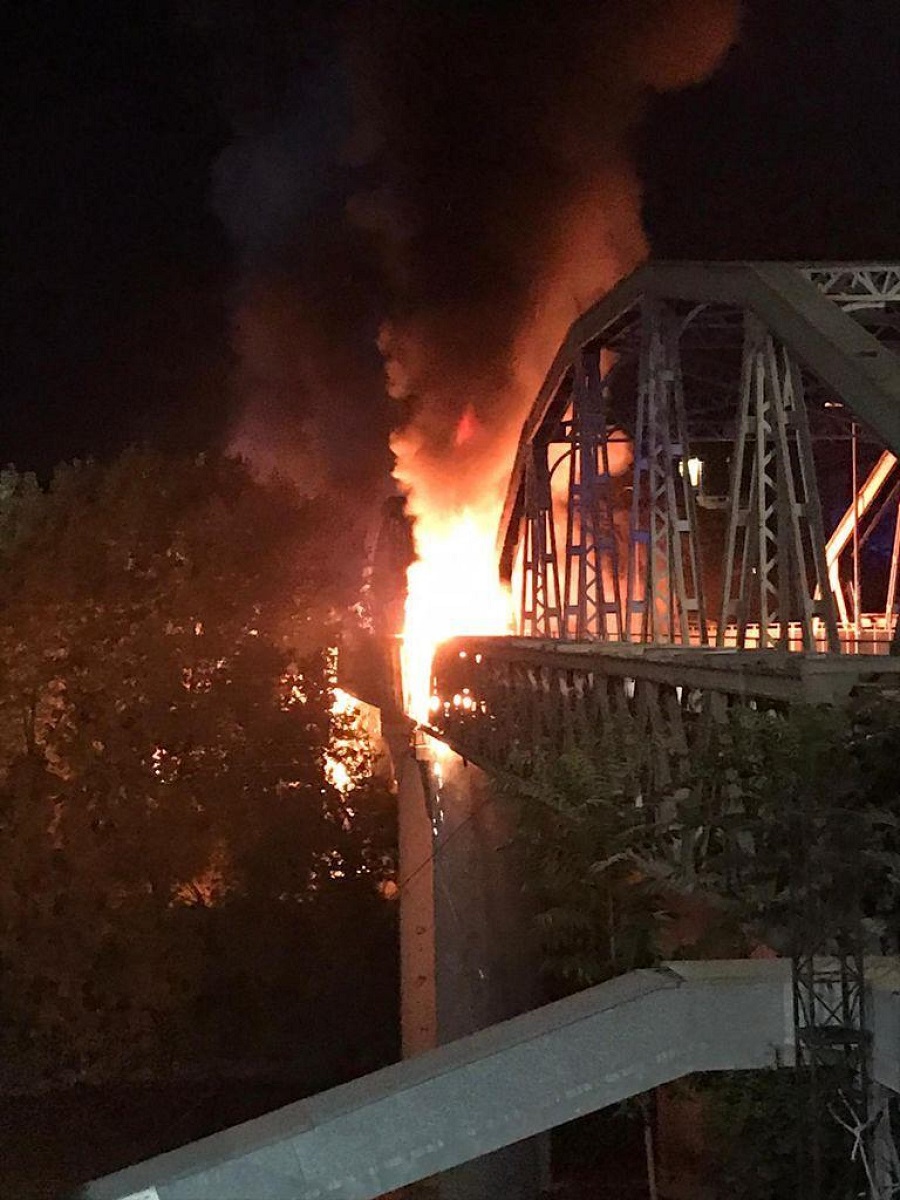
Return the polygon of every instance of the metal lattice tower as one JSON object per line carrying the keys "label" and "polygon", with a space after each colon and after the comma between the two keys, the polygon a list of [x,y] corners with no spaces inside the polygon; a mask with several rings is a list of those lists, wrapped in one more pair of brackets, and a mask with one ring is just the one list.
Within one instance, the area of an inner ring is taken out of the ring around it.
{"label": "metal lattice tower", "polygon": [[[869,1124],[869,1038],[866,1024],[865,981],[861,943],[839,944],[834,958],[816,957],[809,948],[816,943],[807,940],[806,947],[793,958],[793,995],[797,1069],[805,1074],[808,1090],[802,1142],[804,1198],[811,1200],[847,1200],[866,1195],[866,1160],[873,1156]],[[834,1137],[838,1125],[849,1135],[837,1139],[844,1144],[836,1164],[825,1160],[824,1148],[829,1129]],[[859,1136],[862,1153],[853,1154],[853,1136]]]}
{"label": "metal lattice tower", "polygon": [[[881,1200],[867,1178],[873,1162],[874,1141],[869,1117],[871,1037],[867,1013],[862,920],[863,855],[866,833],[861,814],[851,810],[816,813],[812,796],[804,796],[795,815],[791,882],[793,1002],[797,1069],[805,1076],[807,1099],[801,1148],[801,1176],[804,1200],[842,1200],[865,1195]],[[841,1152],[826,1155],[829,1137]]]}

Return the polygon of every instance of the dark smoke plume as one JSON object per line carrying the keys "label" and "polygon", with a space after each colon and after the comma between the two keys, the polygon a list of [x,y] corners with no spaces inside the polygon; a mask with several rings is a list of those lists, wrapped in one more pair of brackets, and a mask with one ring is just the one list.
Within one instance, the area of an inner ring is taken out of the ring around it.
{"label": "dark smoke plume", "polygon": [[[399,427],[400,476],[425,502],[459,503],[472,483],[488,485],[506,469],[505,453],[568,322],[647,253],[640,220],[640,189],[631,156],[635,130],[650,92],[684,87],[709,75],[738,34],[738,0],[608,0],[604,3],[370,0],[283,16],[296,60],[281,61],[262,101],[254,89],[238,103],[240,131],[218,167],[217,204],[240,249],[242,278],[235,302],[236,384],[246,404],[236,443],[262,458],[275,459],[315,486],[373,498],[386,485],[389,429]],[[240,73],[240,47],[231,70]]]}

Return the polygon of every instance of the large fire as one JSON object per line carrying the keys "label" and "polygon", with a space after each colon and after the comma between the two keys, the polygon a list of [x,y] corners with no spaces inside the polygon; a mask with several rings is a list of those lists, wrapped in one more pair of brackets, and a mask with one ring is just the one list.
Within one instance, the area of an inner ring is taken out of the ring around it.
{"label": "large fire", "polygon": [[[637,200],[629,191],[631,180],[623,168],[615,194],[626,193],[617,239],[597,217],[615,189],[608,177],[601,195],[582,196],[560,216],[561,233],[536,281],[534,308],[526,317],[508,353],[507,374],[500,380],[472,381],[464,377],[415,382],[422,351],[420,331],[384,327],[379,345],[386,357],[389,392],[399,397],[429,397],[411,423],[391,439],[396,461],[394,476],[408,494],[418,558],[409,570],[402,657],[406,709],[413,718],[425,723],[429,713],[431,660],[438,644],[453,637],[503,635],[516,631],[512,594],[499,580],[495,540],[504,495],[524,419],[560,343],[573,319],[641,260],[645,250]],[[480,412],[470,402],[459,412],[454,396],[474,393],[484,397]],[[452,425],[446,424],[446,412],[458,412]]]}
{"label": "large fire", "polygon": [[[426,723],[431,695],[431,663],[438,644],[454,636],[508,634],[515,628],[511,592],[499,580],[495,543],[503,489],[514,444],[509,435],[487,435],[472,407],[467,407],[448,433],[449,455],[437,461],[426,453],[427,444],[414,433],[398,434],[391,443],[397,458],[395,476],[409,494],[409,509],[415,520],[416,559],[406,574],[408,587],[401,653],[405,708],[415,720]],[[457,485],[465,478],[466,486],[448,486],[448,479]]]}
{"label": "large fire", "polygon": [[[641,260],[648,250],[640,219],[640,188],[627,137],[642,88],[676,89],[706,78],[737,36],[739,9],[736,0],[667,0],[658,14],[653,6],[635,24],[625,23],[624,57],[629,61],[622,98],[608,124],[561,122],[547,151],[547,164],[558,163],[567,186],[557,191],[545,237],[523,236],[511,256],[500,238],[497,261],[510,264],[512,278],[529,278],[527,304],[513,287],[518,327],[514,334],[502,319],[497,324],[477,285],[463,320],[451,301],[415,310],[383,324],[379,340],[390,395],[415,404],[409,424],[392,439],[396,478],[408,495],[418,558],[409,570],[402,659],[407,712],[420,722],[428,721],[431,661],[437,645],[453,636],[507,634],[514,628],[512,599],[498,579],[495,539],[501,500],[522,421],[571,322]],[[472,353],[484,335],[484,370],[473,369]],[[625,465],[631,453],[627,445],[616,453]],[[484,316],[484,331],[474,324],[473,313]],[[459,411],[461,398],[472,396],[477,400]],[[587,110],[577,89],[577,114]],[[498,344],[502,350],[502,370],[498,370]],[[408,240],[421,251],[421,238]],[[508,294],[500,290],[501,309]]]}
{"label": "large fire", "polygon": [[408,570],[408,590],[402,651],[402,665],[406,709],[416,721],[427,721],[431,690],[431,662],[438,644],[454,636],[504,634],[512,631],[513,617],[511,596],[498,579],[495,545],[498,508],[495,504],[441,513],[420,514],[416,527],[417,559]]}

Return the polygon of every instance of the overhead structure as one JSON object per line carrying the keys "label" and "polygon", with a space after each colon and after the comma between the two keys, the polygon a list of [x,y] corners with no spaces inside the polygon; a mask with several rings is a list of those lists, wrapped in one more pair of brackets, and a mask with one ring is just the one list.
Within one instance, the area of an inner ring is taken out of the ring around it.
{"label": "overhead structure", "polygon": [[889,622],[893,614],[896,598],[898,563],[898,546],[900,542],[900,514],[896,502],[900,486],[897,455],[886,449],[879,457],[862,485],[854,489],[850,503],[828,539],[825,548],[829,585],[837,603],[839,619],[845,625],[851,621],[850,610],[841,571],[841,557],[849,546],[854,550],[854,575],[858,573],[858,552],[877,530],[886,514],[890,511],[894,517],[894,524],[889,579],[885,601],[885,624]]}
{"label": "overhead structure", "polygon": [[[897,687],[897,586],[900,569],[900,272],[899,264],[762,263],[649,263],[626,279],[571,326],[524,425],[498,532],[500,575],[521,588],[520,639],[464,639],[443,645],[436,659],[432,707],[434,729],[468,758],[491,769],[593,745],[601,727],[615,723],[635,748],[627,790],[633,803],[647,806],[686,780],[692,755],[708,744],[736,704],[782,710],[794,703],[840,701],[861,687]],[[801,889],[795,900],[797,937],[792,980],[800,1062],[809,1074],[812,1101],[841,1062],[841,1095],[869,1134],[870,1064],[858,923],[862,910],[848,903],[846,927],[827,929]],[[826,1196],[818,1127],[810,1129],[811,1196]],[[527,603],[527,596],[561,596],[561,605]],[[833,966],[820,970],[825,945],[836,954]],[[541,531],[542,556],[537,570],[534,529]]]}
{"label": "overhead structure", "polygon": [[[521,634],[534,637],[831,651],[887,648],[893,628],[900,540],[894,467],[900,442],[900,266],[891,264],[660,263],[638,269],[572,325],[524,425],[497,536],[502,577],[519,576]],[[896,523],[892,541],[876,531],[886,515]]]}
{"label": "overhead structure", "polygon": [[[791,1007],[790,963],[780,960],[677,962],[631,973],[358,1080],[89,1184],[80,1195],[90,1200],[369,1200],[682,1076],[705,1071],[763,1069],[792,1064],[796,1034]],[[871,999],[874,1077],[880,1086],[895,1091],[900,1087],[898,970],[895,959],[869,959],[865,976]]]}

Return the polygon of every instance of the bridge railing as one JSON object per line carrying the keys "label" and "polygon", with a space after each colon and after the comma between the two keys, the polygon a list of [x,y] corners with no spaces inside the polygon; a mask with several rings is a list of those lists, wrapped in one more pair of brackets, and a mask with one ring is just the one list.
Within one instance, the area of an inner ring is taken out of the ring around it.
{"label": "bridge railing", "polygon": [[[858,627],[851,621],[837,623],[839,649],[840,653],[889,654],[898,617],[888,619],[883,612],[861,614]],[[760,625],[754,622],[746,624],[740,632],[734,623],[725,627],[719,648],[756,650],[781,645],[781,625],[769,624],[764,637]],[[678,641],[669,644],[675,645],[687,644],[693,647],[718,646],[718,624],[710,620],[703,631],[695,623],[689,623],[689,640],[686,644]],[[793,653],[804,652],[803,626],[799,621],[788,622],[783,648]],[[823,622],[814,619],[812,629],[812,649],[819,653],[826,653],[830,650],[828,634]],[[604,638],[587,638],[582,640],[616,641],[614,621],[608,616]],[[640,627],[636,624],[631,633],[630,643],[643,644]],[[520,624],[519,636],[527,638],[531,636]],[[577,638],[561,638],[563,642]]]}
{"label": "bridge railing", "polygon": [[693,748],[734,704],[779,708],[798,703],[839,704],[862,686],[900,687],[900,659],[882,654],[824,655],[763,650],[557,641],[521,638],[462,638],[443,643],[434,659],[430,730],[468,759],[490,769],[543,752],[553,755],[597,738],[605,722],[617,721],[643,751],[645,769],[653,771],[656,783],[666,786],[690,758]]}

